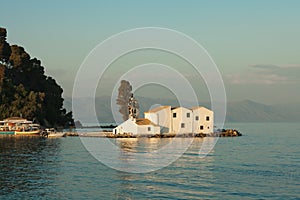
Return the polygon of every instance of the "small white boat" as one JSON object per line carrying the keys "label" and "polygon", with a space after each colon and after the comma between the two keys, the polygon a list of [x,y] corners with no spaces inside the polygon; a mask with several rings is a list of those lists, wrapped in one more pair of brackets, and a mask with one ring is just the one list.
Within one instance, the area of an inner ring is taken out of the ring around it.
{"label": "small white boat", "polygon": [[66,133],[64,132],[55,132],[57,131],[53,128],[48,128],[44,130],[42,134],[44,137],[52,137],[50,138],[57,137],[65,137],[66,135]]}
{"label": "small white boat", "polygon": [[54,132],[56,133],[52,133],[48,134],[48,137],[65,137],[66,135],[66,133],[62,132]]}

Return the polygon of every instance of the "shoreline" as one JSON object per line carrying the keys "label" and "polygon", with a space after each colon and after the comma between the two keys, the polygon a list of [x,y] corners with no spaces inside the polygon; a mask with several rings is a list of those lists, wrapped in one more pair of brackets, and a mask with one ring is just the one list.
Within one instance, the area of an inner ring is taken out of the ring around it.
{"label": "shoreline", "polygon": [[[195,134],[191,133],[178,134],[172,133],[165,133],[153,135],[143,134],[138,135],[134,135],[126,133],[122,134],[113,134],[113,132],[109,130],[106,130],[98,132],[86,132],[82,133],[78,132],[56,132],[59,133],[64,133],[62,137],[89,137],[110,138],[176,138],[190,138],[195,137],[199,138],[210,137],[239,137],[243,135],[237,130],[233,129],[223,129],[222,131],[209,134],[199,133]],[[12,135],[0,134],[0,137],[45,137],[41,135]],[[55,138],[60,138],[59,136],[57,137],[52,137]]]}
{"label": "shoreline", "polygon": [[138,135],[134,135],[126,133],[122,134],[115,134],[111,131],[94,132],[80,133],[75,134],[71,135],[67,134],[67,136],[71,136],[88,137],[92,137],[111,138],[176,138],[190,138],[195,137],[199,138],[210,137],[238,137],[242,136],[242,132],[241,134],[238,130],[232,129],[223,129],[222,131],[209,134],[199,133],[195,134],[191,133],[178,134],[172,133],[165,133],[153,135],[142,134]]}

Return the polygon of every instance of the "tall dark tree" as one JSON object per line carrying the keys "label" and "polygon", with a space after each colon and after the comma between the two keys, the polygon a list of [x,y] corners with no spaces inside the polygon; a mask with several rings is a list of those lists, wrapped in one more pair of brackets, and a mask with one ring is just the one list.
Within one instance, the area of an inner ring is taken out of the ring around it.
{"label": "tall dark tree", "polygon": [[7,61],[9,59],[11,52],[11,50],[10,46],[6,41],[6,39],[7,33],[5,28],[1,28],[0,26],[0,61],[3,62]]}
{"label": "tall dark tree", "polygon": [[34,119],[43,125],[48,126],[65,126],[73,125],[74,123],[71,112],[67,113],[63,106],[62,89],[53,78],[45,75],[44,68],[39,60],[35,58],[31,58],[29,54],[22,47],[15,45],[10,46],[6,41],[6,30],[0,27],[0,119],[13,116],[22,116],[29,119]]}
{"label": "tall dark tree", "polygon": [[5,66],[7,63],[9,59],[11,53],[11,49],[9,44],[6,42],[6,38],[7,34],[6,29],[0,27],[0,92],[1,92],[3,85],[4,78],[5,74]]}
{"label": "tall dark tree", "polygon": [[130,97],[132,96],[132,88],[131,84],[127,81],[126,80],[122,80],[120,85],[118,89],[118,94],[117,103],[120,107],[119,111],[122,115],[124,121],[128,119],[129,115],[128,105]]}

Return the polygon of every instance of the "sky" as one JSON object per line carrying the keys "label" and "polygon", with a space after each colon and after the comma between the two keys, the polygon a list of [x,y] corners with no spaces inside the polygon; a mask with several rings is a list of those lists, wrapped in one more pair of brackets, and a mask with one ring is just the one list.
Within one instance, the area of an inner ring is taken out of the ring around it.
{"label": "sky", "polygon": [[[292,0],[281,1],[271,0],[235,1],[231,0],[221,1],[214,0],[208,1],[182,1],[170,0],[160,1],[156,0],[150,1],[133,0],[129,1],[47,1],[29,0],[25,1],[11,0],[1,0],[0,26],[7,28],[8,35],[7,39],[10,44],[17,44],[24,47],[31,56],[40,59],[48,75],[54,77],[64,90],[64,97],[71,97],[76,74],[87,55],[100,43],[111,36],[130,29],[145,27],[159,27],[171,29],[184,33],[195,40],[205,48],[217,66],[222,76],[225,86],[228,101],[236,101],[248,99],[267,104],[277,104],[300,103],[300,58],[299,54],[300,50],[300,1]],[[138,53],[126,59],[122,62],[131,65],[142,59]],[[122,64],[119,59],[119,64],[115,63],[116,72],[121,72]],[[170,57],[166,56],[169,66],[177,62]],[[137,64],[152,61],[145,59]],[[172,78],[165,74],[161,74],[166,78]]]}

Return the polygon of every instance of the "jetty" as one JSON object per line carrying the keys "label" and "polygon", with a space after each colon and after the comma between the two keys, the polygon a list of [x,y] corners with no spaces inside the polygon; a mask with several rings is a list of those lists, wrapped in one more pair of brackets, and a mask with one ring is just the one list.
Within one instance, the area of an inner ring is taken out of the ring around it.
{"label": "jetty", "polygon": [[[175,138],[173,137],[182,138],[190,138],[195,137],[199,138],[210,137],[237,137],[242,136],[242,133],[239,131],[235,129],[222,129],[222,130],[215,131],[217,132],[206,134],[208,133],[195,133],[197,134],[191,133],[186,133],[182,134],[178,133],[177,134],[173,133],[168,133],[156,134],[152,135],[146,134],[133,135],[132,133],[114,134],[112,133],[114,132],[102,132],[98,134],[94,134],[94,137],[98,137],[117,138]],[[89,134],[86,134],[86,136],[89,136]]]}

